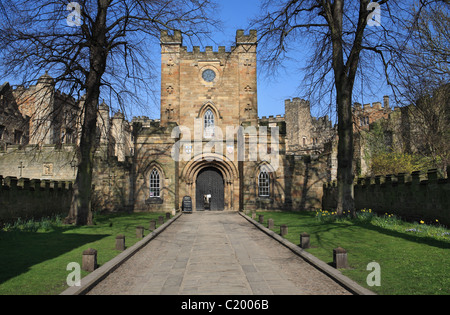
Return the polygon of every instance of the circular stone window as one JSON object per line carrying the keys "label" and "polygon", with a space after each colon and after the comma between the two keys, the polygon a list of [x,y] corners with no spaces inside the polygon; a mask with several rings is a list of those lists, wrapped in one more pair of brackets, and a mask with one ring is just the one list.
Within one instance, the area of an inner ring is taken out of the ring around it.
{"label": "circular stone window", "polygon": [[202,74],[202,78],[207,82],[213,82],[216,77],[216,73],[212,70],[210,69],[206,69]]}

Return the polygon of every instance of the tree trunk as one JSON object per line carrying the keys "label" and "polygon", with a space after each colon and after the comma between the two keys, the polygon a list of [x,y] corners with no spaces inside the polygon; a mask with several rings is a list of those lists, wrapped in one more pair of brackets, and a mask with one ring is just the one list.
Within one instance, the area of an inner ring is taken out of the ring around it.
{"label": "tree trunk", "polygon": [[338,159],[337,182],[337,188],[338,192],[337,199],[337,210],[338,215],[342,215],[344,211],[350,211],[353,216],[355,210],[353,188],[353,154],[354,150],[353,145],[353,129],[352,108],[351,103],[352,95],[351,88],[343,86],[337,86],[338,125]]}
{"label": "tree trunk", "polygon": [[90,40],[90,70],[86,80],[86,99],[84,105],[84,117],[81,135],[80,148],[80,157],[77,176],[75,181],[71,207],[65,223],[80,225],[92,225],[91,199],[92,195],[92,178],[96,145],[97,131],[97,111],[100,93],[101,80],[106,68],[108,52],[108,48],[106,34],[106,18],[109,1],[103,0],[99,0],[98,5],[98,12],[92,32],[93,35]]}
{"label": "tree trunk", "polygon": [[70,224],[83,225],[92,225],[91,201],[92,191],[92,176],[94,164],[94,158],[96,146],[97,130],[97,113],[98,101],[100,93],[100,78],[95,71],[91,71],[87,81],[89,88],[88,88],[84,105],[84,117],[81,135],[79,161],[77,176],[75,181],[71,207],[68,217],[66,218],[66,222]]}
{"label": "tree trunk", "polygon": [[92,177],[96,140],[97,107],[99,92],[99,87],[96,91],[92,91],[90,96],[87,94],[85,105],[85,115],[82,129],[80,145],[80,158],[77,175],[74,187],[71,206],[69,214],[66,219],[66,223],[80,225],[92,225],[91,199],[92,193]]}

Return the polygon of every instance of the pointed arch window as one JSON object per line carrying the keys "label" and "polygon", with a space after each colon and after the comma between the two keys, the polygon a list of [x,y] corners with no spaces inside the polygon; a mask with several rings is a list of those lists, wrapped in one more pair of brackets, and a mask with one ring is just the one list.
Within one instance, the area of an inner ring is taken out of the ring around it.
{"label": "pointed arch window", "polygon": [[204,137],[207,138],[213,138],[215,134],[214,132],[215,122],[215,118],[213,113],[211,109],[209,109],[205,112],[204,117]]}
{"label": "pointed arch window", "polygon": [[270,178],[269,174],[266,170],[262,170],[259,175],[258,182],[259,185],[258,186],[259,191],[258,192],[259,197],[269,197],[270,195]]}
{"label": "pointed arch window", "polygon": [[153,169],[150,175],[150,197],[160,197],[161,186],[160,175],[157,169]]}

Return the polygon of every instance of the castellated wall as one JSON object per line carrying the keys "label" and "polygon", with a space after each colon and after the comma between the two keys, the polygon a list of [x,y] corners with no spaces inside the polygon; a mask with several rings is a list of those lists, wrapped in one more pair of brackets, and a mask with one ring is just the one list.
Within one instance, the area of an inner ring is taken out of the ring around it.
{"label": "castellated wall", "polygon": [[24,220],[33,219],[39,219],[45,217],[50,217],[54,215],[60,215],[64,217],[68,214],[70,207],[72,195],[72,182],[60,181],[41,180],[37,179],[31,180],[27,178],[5,177],[0,176],[0,227],[6,223],[15,221],[19,218]]}
{"label": "castellated wall", "polygon": [[[440,224],[450,226],[450,185],[449,172],[447,172],[447,178],[437,179],[437,171],[434,169],[428,171],[426,174],[419,171],[408,174],[404,174],[359,178],[354,187],[354,196],[356,209],[369,209],[382,215],[386,213],[390,214],[394,214],[408,220],[434,222],[438,220]],[[328,210],[336,209],[336,202],[337,190],[336,183],[329,183],[324,185],[324,194],[322,202],[323,209]]]}

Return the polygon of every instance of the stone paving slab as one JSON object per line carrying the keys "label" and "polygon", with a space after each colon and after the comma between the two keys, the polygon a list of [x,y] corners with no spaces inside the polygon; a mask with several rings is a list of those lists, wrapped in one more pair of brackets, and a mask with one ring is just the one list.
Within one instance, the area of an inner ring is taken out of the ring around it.
{"label": "stone paving slab", "polygon": [[291,295],[319,294],[346,295],[350,292],[287,248],[257,228],[237,213],[225,212],[200,212],[189,214],[184,214],[144,247],[93,288],[88,294],[95,295],[133,294],[172,295]]}

